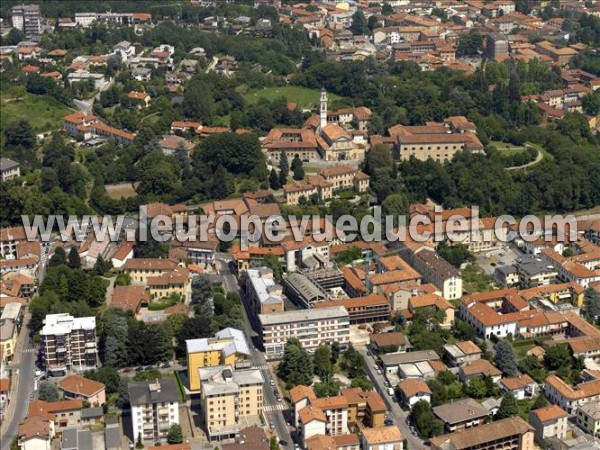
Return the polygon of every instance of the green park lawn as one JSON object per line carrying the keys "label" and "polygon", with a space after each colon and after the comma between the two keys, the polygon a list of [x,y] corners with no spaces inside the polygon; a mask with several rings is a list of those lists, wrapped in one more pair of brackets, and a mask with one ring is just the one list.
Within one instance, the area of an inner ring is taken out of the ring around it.
{"label": "green park lawn", "polygon": [[48,96],[40,96],[31,94],[27,94],[23,99],[10,101],[6,100],[14,97],[9,93],[3,94],[1,99],[0,118],[0,130],[7,124],[22,118],[28,119],[35,132],[44,132],[59,129],[62,124],[62,118],[67,115],[73,112],[64,105]]}
{"label": "green park lawn", "polygon": [[517,153],[521,153],[525,150],[525,146],[519,146],[512,144],[500,141],[496,141],[492,140],[489,145],[496,147],[497,150],[501,151],[503,155],[509,156]]}
{"label": "green park lawn", "polygon": [[[285,97],[290,102],[295,103],[301,108],[307,108],[316,107],[318,104],[320,96],[320,91],[317,89],[311,89],[298,86],[286,86],[282,87],[273,87],[257,90],[249,91],[245,96],[246,101],[251,104],[256,102],[261,98],[265,98],[271,101],[278,98]],[[343,98],[334,94],[328,93],[329,102],[335,102]]]}

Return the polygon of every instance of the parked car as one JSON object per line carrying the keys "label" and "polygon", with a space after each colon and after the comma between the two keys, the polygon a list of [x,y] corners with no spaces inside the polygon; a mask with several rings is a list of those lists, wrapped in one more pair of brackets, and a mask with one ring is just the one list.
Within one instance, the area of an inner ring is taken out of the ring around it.
{"label": "parked car", "polygon": [[163,364],[160,367],[164,369],[167,369],[171,367],[171,363],[167,362]]}
{"label": "parked car", "polygon": [[275,386],[275,382],[272,378],[270,381],[270,385],[273,386]]}
{"label": "parked car", "polygon": [[136,368],[135,370],[136,372],[140,372],[144,370],[145,370],[143,366],[140,366]]}
{"label": "parked car", "polygon": [[276,428],[275,427],[274,421],[271,420],[269,424],[270,428],[272,429]]}
{"label": "parked car", "polygon": [[288,442],[284,440],[279,440],[279,444],[283,446],[287,446],[288,444]]}
{"label": "parked car", "polygon": [[132,369],[127,367],[126,367],[122,369],[121,370],[122,373],[127,373],[131,372]]}

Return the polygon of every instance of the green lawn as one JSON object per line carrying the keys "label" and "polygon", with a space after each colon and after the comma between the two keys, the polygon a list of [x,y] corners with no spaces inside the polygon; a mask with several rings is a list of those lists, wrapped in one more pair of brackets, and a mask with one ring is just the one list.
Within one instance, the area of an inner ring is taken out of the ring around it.
{"label": "green lawn", "polygon": [[522,153],[526,148],[523,146],[519,146],[501,141],[497,141],[491,140],[489,144],[495,147],[505,155],[508,156],[518,153]]}
{"label": "green lawn", "polygon": [[[285,86],[283,87],[273,87],[257,90],[249,91],[245,96],[246,101],[251,104],[256,102],[261,98],[265,98],[272,101],[283,96],[290,102],[296,103],[300,108],[307,108],[316,107],[318,104],[320,96],[320,91],[317,89],[312,89],[296,86]],[[335,102],[343,98],[339,96],[328,92],[328,98],[330,102]]]}
{"label": "green lawn", "polygon": [[[61,128],[63,117],[73,112],[64,105],[48,96],[39,96],[31,94],[27,94],[24,98],[18,101],[5,102],[5,98],[2,98],[0,113],[0,131],[6,124],[21,118],[28,119],[36,132],[45,132]],[[7,94],[6,97],[11,98],[11,96]]]}

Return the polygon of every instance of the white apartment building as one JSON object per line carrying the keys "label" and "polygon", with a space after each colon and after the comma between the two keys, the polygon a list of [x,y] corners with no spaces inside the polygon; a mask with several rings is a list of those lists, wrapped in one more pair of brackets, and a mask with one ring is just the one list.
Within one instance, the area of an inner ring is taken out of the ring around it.
{"label": "white apartment building", "polygon": [[11,16],[13,27],[23,31],[27,37],[32,36],[38,36],[41,32],[41,16],[40,5],[34,4],[23,4],[14,6],[11,10]]}
{"label": "white apartment building", "polygon": [[259,314],[266,314],[274,312],[284,312],[284,302],[283,287],[279,284],[275,282],[272,269],[265,267],[258,269],[247,269],[247,287],[248,301],[251,307],[251,311],[255,311]]}
{"label": "white apartment building", "polygon": [[77,318],[65,313],[47,315],[44,321],[44,326],[40,332],[41,340],[41,351],[48,372],[53,375],[65,374],[69,370],[77,370],[81,371],[96,368],[98,354],[95,329],[96,329],[96,317],[90,317]]}
{"label": "white apartment building", "polygon": [[144,382],[133,383],[129,385],[129,392],[131,408],[131,417],[133,433],[136,441],[140,435],[143,440],[154,440],[166,437],[169,429],[172,424],[179,424],[179,393],[175,380],[171,379],[160,379],[153,382],[144,381]]}
{"label": "white apartment building", "polygon": [[260,314],[259,319],[261,326],[261,337],[265,353],[268,358],[273,359],[282,357],[285,345],[289,339],[294,338],[298,339],[304,348],[313,353],[320,344],[336,342],[343,348],[349,344],[349,316],[347,310],[342,305],[337,307],[289,311],[277,313]]}

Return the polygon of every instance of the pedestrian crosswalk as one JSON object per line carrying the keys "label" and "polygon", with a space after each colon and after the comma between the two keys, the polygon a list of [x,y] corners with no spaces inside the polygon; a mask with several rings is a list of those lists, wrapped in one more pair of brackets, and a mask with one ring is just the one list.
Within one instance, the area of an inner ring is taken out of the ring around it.
{"label": "pedestrian crosswalk", "polygon": [[280,404],[269,405],[265,405],[263,406],[263,410],[266,412],[277,411],[281,411],[285,409],[283,404],[279,403]]}
{"label": "pedestrian crosswalk", "polygon": [[256,365],[255,364],[254,369],[264,370],[268,370],[269,368],[270,367],[266,364],[262,365]]}
{"label": "pedestrian crosswalk", "polygon": [[20,352],[22,353],[33,353],[35,352],[35,348],[27,348],[29,349],[25,349]]}

